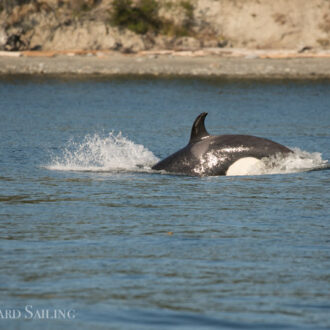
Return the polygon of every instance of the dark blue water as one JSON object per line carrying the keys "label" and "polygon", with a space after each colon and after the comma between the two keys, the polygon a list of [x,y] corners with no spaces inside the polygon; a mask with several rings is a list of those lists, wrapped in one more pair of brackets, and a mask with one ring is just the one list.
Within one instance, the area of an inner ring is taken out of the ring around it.
{"label": "dark blue water", "polygon": [[[63,328],[104,329],[218,328],[223,329],[322,329],[330,328],[330,170],[320,168],[330,156],[330,82],[236,81],[196,79],[100,79],[2,77],[0,85],[0,328],[55,329]],[[202,111],[207,111],[206,127],[211,134],[249,134],[265,137],[295,149],[295,156],[280,170],[282,174],[227,177],[191,177],[160,174],[147,170],[155,161],[184,146],[188,141],[193,120]]]}

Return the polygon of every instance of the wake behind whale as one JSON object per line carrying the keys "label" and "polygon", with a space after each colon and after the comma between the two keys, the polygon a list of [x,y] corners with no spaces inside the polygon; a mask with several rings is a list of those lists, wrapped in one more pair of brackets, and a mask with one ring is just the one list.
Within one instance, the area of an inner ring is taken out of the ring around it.
{"label": "wake behind whale", "polygon": [[[160,172],[152,170],[152,166],[156,164],[159,160],[154,154],[143,145],[135,143],[120,133],[116,134],[112,132],[107,135],[87,135],[81,142],[71,140],[60,150],[59,154],[52,155],[50,161],[44,167],[50,170],[63,171],[103,172],[108,173],[136,172],[157,173]],[[293,153],[283,156],[277,155],[262,159],[258,166],[253,166],[243,175],[256,175],[281,174],[315,170],[329,168],[328,162],[322,159],[321,154],[317,152],[311,153],[296,148],[292,148]],[[160,174],[170,174],[163,170]]]}

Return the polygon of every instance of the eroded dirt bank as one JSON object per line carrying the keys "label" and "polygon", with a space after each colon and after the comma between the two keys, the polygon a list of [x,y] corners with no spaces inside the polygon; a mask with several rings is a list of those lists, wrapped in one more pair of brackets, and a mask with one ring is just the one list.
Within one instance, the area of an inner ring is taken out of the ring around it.
{"label": "eroded dirt bank", "polygon": [[227,48],[312,50],[330,49],[330,2],[326,0],[276,0],[154,0],[9,0],[0,2],[0,50],[93,50],[104,49],[132,53],[145,50],[158,49],[192,50],[212,47]]}

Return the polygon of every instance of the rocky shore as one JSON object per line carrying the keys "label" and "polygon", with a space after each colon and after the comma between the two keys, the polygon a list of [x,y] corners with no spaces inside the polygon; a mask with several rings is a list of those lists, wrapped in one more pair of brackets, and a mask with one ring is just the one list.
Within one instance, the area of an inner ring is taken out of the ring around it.
{"label": "rocky shore", "polygon": [[0,74],[41,74],[150,75],[208,76],[246,78],[282,78],[305,79],[330,78],[330,2],[326,0],[277,0],[126,0],[3,0],[0,4]]}
{"label": "rocky shore", "polygon": [[198,76],[232,78],[245,78],[294,79],[330,79],[330,54],[326,53],[320,54],[308,54],[256,52],[238,50],[229,54],[214,53],[205,51],[199,52],[148,51],[135,54],[124,54],[117,52],[90,52],[84,53],[80,51],[72,52],[20,52],[0,53],[0,75],[26,74],[33,75],[106,75],[112,76],[135,75],[170,76]]}

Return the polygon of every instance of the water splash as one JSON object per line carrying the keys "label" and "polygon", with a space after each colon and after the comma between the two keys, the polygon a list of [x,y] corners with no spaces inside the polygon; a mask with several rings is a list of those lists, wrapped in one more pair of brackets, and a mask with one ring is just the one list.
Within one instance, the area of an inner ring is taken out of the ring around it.
{"label": "water splash", "polygon": [[150,170],[151,166],[157,162],[158,158],[150,151],[142,145],[136,144],[119,133],[117,135],[112,132],[107,136],[102,138],[99,134],[91,135],[87,135],[81,143],[77,143],[72,140],[65,147],[61,155],[52,157],[51,163],[45,167],[51,170],[74,171],[102,171],[106,172],[111,171],[146,171]]}
{"label": "water splash", "polygon": [[312,153],[307,152],[302,150],[298,148],[292,148],[293,153],[286,155],[278,154],[270,157],[264,158],[256,165],[258,166],[253,166],[243,175],[254,175],[277,174],[283,174],[316,170],[322,169],[329,168],[329,164],[327,160],[323,160],[321,153],[316,152]]}

